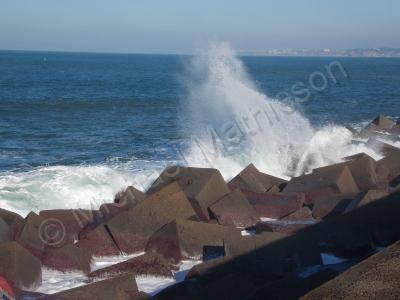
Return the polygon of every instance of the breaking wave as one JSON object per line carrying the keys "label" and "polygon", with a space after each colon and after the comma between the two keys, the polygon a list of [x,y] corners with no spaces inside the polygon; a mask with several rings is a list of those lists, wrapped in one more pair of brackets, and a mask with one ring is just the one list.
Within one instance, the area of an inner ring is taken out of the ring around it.
{"label": "breaking wave", "polygon": [[116,193],[122,189],[129,185],[134,185],[138,188],[144,190],[150,182],[154,180],[162,168],[155,168],[152,163],[135,162],[135,166],[127,165],[126,164],[117,166],[109,165],[61,166],[38,167],[28,171],[6,172],[0,173],[0,208],[7,209],[25,215],[31,211],[37,212],[44,209],[96,209],[103,203],[108,202],[112,202]]}
{"label": "breaking wave", "polygon": [[206,51],[195,57],[190,67],[190,78],[187,82],[188,97],[185,106],[192,122],[191,148],[185,153],[185,159],[189,165],[214,167],[220,169],[226,179],[233,176],[250,163],[254,163],[260,170],[270,174],[286,178],[307,172],[314,168],[340,161],[346,156],[362,152],[366,152],[376,158],[380,155],[369,149],[365,145],[353,143],[352,133],[342,126],[330,126],[318,129],[312,127],[308,119],[292,105],[269,97],[259,91],[253,83],[242,64],[228,44],[223,43],[212,46]]}

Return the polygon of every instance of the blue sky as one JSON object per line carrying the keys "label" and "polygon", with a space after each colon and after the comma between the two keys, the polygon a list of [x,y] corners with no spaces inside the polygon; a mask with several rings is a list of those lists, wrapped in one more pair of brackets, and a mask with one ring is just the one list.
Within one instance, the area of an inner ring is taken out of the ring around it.
{"label": "blue sky", "polygon": [[0,0],[0,49],[85,51],[108,52],[175,53],[189,53],[210,41],[219,40],[229,41],[237,50],[257,50],[290,48],[301,49],[331,48],[336,49],[366,47],[400,47],[400,1],[396,0],[334,0],[255,0],[251,1],[221,0],[184,1],[180,0],[63,0]]}

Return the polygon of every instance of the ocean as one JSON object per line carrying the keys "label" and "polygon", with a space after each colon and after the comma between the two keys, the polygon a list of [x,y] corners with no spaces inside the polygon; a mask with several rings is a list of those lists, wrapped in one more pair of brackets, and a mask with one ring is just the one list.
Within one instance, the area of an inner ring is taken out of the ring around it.
{"label": "ocean", "polygon": [[339,161],[345,156],[364,151],[378,159],[381,155],[359,143],[354,143],[354,137],[344,126],[349,125],[360,130],[380,112],[396,120],[400,115],[400,58],[283,57],[238,56],[228,45],[214,45],[195,55],[157,55],[0,51],[0,207],[13,210],[22,214],[43,209],[60,208],[96,207],[103,202],[112,201],[115,193],[128,185],[134,185],[143,190],[154,180],[162,169],[171,164],[218,168],[227,181],[249,163],[253,162],[259,169],[270,174],[287,178],[306,172],[315,167]]}

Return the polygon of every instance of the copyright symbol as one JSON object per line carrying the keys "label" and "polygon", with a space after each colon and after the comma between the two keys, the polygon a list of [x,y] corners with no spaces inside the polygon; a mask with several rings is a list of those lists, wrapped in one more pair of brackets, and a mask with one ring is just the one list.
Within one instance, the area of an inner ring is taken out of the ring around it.
{"label": "copyright symbol", "polygon": [[40,238],[43,242],[44,243],[50,246],[56,246],[63,242],[65,238],[66,234],[66,230],[64,225],[60,220],[52,218],[49,218],[42,222],[39,227],[39,232]]}

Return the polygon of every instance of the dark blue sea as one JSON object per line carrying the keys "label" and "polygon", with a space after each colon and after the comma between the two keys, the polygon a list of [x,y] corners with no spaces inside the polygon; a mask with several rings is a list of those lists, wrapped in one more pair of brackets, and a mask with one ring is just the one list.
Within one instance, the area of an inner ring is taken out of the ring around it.
{"label": "dark blue sea", "polygon": [[[328,154],[334,144],[348,149],[344,155],[358,150],[348,144],[351,138],[342,126],[349,125],[360,128],[380,113],[396,119],[400,116],[400,58],[258,57],[237,57],[230,53],[207,53],[205,58],[189,56],[163,55],[71,53],[2,51],[0,55],[0,206],[24,213],[49,207],[72,207],[86,205],[90,202],[111,201],[114,193],[128,184],[134,184],[144,188],[169,163],[182,162],[182,153],[188,153],[188,162],[201,166],[202,158],[193,159],[193,136],[198,133],[200,140],[207,136],[207,123],[220,127],[219,121],[230,116],[234,119],[244,111],[247,103],[263,106],[263,100],[279,110],[279,102],[297,112],[287,117],[279,111],[279,121],[251,142],[251,151],[245,146],[229,148],[228,152],[236,151],[234,155],[216,163],[215,167],[221,168],[225,177],[232,176],[254,157],[264,171],[284,176],[288,168],[283,159],[290,159],[295,146],[298,158],[312,152],[317,164],[334,161],[337,153]],[[289,153],[284,146],[294,140]],[[246,152],[246,158],[240,157],[240,151]]]}

